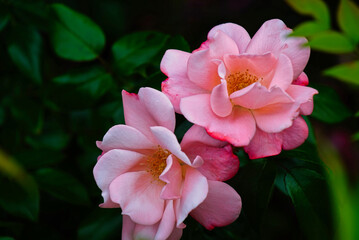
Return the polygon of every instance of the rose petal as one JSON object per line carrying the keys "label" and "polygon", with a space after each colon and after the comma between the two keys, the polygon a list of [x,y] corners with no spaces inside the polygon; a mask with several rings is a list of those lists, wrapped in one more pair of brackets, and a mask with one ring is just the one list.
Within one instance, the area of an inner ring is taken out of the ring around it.
{"label": "rose petal", "polygon": [[128,172],[121,175],[114,180],[110,185],[110,195],[113,202],[120,204],[123,214],[130,216],[133,221],[139,224],[150,225],[157,223],[161,219],[164,208],[164,200],[159,197],[163,186],[160,182],[154,182],[152,176],[145,171],[141,171],[139,172]]}
{"label": "rose petal", "polygon": [[267,88],[263,86],[258,82],[254,84],[231,95],[231,99],[234,104],[250,109],[257,109],[262,108],[268,105],[276,103],[288,103],[293,102],[293,99],[279,87],[274,87],[268,90]]}
{"label": "rose petal", "polygon": [[230,23],[224,23],[226,24],[221,24],[216,26],[212,28],[208,34],[208,39],[212,39],[218,31],[219,30],[223,32],[228,35],[228,36],[234,40],[238,48],[239,53],[243,53],[251,39],[247,31],[242,27],[236,24]]}
{"label": "rose petal", "polygon": [[297,85],[292,85],[287,89],[287,93],[297,102],[301,104],[300,107],[300,114],[305,115],[309,115],[312,113],[313,109],[313,95],[318,94],[318,90],[309,87]]}
{"label": "rose petal", "polygon": [[127,150],[146,149],[152,149],[156,147],[148,138],[139,131],[131,126],[123,125],[116,125],[111,128],[108,131],[105,135],[100,145],[100,149],[106,152],[113,149],[123,149]]}
{"label": "rose petal", "polygon": [[282,54],[281,54],[278,59],[277,64],[274,75],[272,79],[268,88],[277,87],[281,88],[285,90],[289,87],[293,79],[293,70],[292,65],[290,60],[286,55]]}
{"label": "rose petal", "polygon": [[155,137],[157,141],[161,146],[163,148],[168,150],[169,151],[178,158],[188,165],[191,165],[191,162],[183,151],[181,151],[181,147],[177,140],[176,135],[175,137],[174,133],[163,127],[157,126],[159,127],[151,127],[151,131]]}
{"label": "rose petal", "polygon": [[232,111],[232,107],[233,107],[228,95],[227,86],[226,81],[222,80],[220,85],[217,85],[213,90],[211,96],[211,103],[212,111],[217,115],[220,117],[225,117],[229,115]]}
{"label": "rose petal", "polygon": [[136,223],[133,222],[129,216],[125,215],[123,215],[122,226],[122,234],[121,236],[122,240],[133,240],[133,236],[135,227],[136,227]]}
{"label": "rose petal", "polygon": [[306,86],[310,83],[309,82],[307,75],[303,72],[294,80],[293,80],[292,84],[297,85]]}
{"label": "rose petal", "polygon": [[163,73],[170,77],[181,77],[186,78],[187,76],[187,65],[189,57],[192,54],[183,51],[170,49],[166,51],[161,61],[160,68]]}
{"label": "rose petal", "polygon": [[222,182],[216,181],[208,181],[208,186],[209,188],[207,198],[196,208],[191,212],[191,216],[194,218],[209,230],[213,229],[214,227],[218,227],[225,226],[235,221],[238,217],[241,211],[242,205],[241,199],[237,192],[231,187],[227,184]]}
{"label": "rose petal", "polygon": [[175,213],[173,203],[173,201],[166,201],[166,206],[164,211],[163,216],[159,225],[158,230],[156,234],[154,239],[158,240],[167,239],[175,229],[175,222],[176,218],[175,217]]}
{"label": "rose petal", "polygon": [[200,126],[205,127],[209,135],[220,140],[227,141],[236,146],[242,146],[247,145],[254,134],[255,130],[255,121],[250,111],[246,109],[238,107],[234,108],[232,112],[229,116],[222,118],[215,115],[210,107],[210,94],[202,94],[188,97],[182,99],[180,106],[182,112],[187,119],[187,120]]}
{"label": "rose petal", "polygon": [[222,147],[228,144],[226,143],[228,142],[218,140],[213,138],[214,137],[209,136],[205,129],[206,128],[201,127],[197,125],[193,125],[185,134],[182,140],[180,145],[181,145],[183,151],[185,152],[191,148],[192,144],[199,143],[203,143],[204,145],[216,147]]}
{"label": "rose petal", "polygon": [[298,117],[293,121],[293,125],[290,128],[286,129],[280,133],[283,140],[283,149],[286,150],[290,150],[296,148],[302,144],[304,143],[304,142],[308,137],[309,132],[308,127],[305,121],[302,117]]}
{"label": "rose petal", "polygon": [[128,171],[141,163],[145,157],[145,156],[139,153],[131,151],[125,150],[114,149],[109,151],[102,156],[94,167],[93,172],[95,180],[98,186],[102,191],[102,195],[104,199],[104,203],[100,207],[113,207],[118,205],[112,202],[110,198],[109,187],[111,183],[115,178],[124,173]]}
{"label": "rose petal", "polygon": [[199,204],[203,202],[207,195],[208,191],[208,184],[207,180],[200,172],[195,169],[190,167],[186,167],[185,179],[183,184],[182,195],[181,199],[177,200],[179,203],[176,209],[177,227],[183,222],[191,211],[196,208]]}
{"label": "rose petal", "polygon": [[159,177],[159,179],[167,183],[162,190],[161,194],[161,198],[164,199],[175,199],[180,198],[181,194],[182,176],[182,170],[180,165],[176,159],[171,155],[167,158],[166,162],[167,164],[165,169]]}
{"label": "rose petal", "polygon": [[252,110],[253,115],[255,119],[257,126],[262,130],[269,133],[279,132],[291,126],[294,118],[298,117],[299,111],[299,104],[295,102],[296,103],[277,103],[269,105],[259,109]]}
{"label": "rose petal", "polygon": [[245,52],[253,54],[263,54],[268,52],[272,52],[276,54],[283,53],[288,56],[292,63],[293,67],[293,79],[296,79],[303,70],[307,63],[309,58],[310,52],[309,47],[302,47],[308,41],[302,37],[287,37],[293,31],[287,27],[281,20],[277,19],[271,19],[273,20],[266,21],[260,28],[253,37],[248,46]]}

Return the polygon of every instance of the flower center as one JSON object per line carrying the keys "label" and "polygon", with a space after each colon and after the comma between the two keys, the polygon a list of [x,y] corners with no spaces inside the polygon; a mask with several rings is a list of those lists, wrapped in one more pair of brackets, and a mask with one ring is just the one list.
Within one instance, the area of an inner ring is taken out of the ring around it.
{"label": "flower center", "polygon": [[226,77],[227,85],[228,95],[231,95],[232,93],[242,89],[250,85],[255,82],[256,82],[260,79],[261,80],[262,78],[258,78],[258,77],[249,73],[248,69],[247,68],[245,72],[238,72],[231,74]]}
{"label": "flower center", "polygon": [[158,145],[158,149],[151,155],[149,155],[146,161],[147,172],[151,174],[155,180],[159,180],[159,177],[163,171],[166,167],[166,161],[167,157],[172,153],[166,149],[164,149],[159,146]]}

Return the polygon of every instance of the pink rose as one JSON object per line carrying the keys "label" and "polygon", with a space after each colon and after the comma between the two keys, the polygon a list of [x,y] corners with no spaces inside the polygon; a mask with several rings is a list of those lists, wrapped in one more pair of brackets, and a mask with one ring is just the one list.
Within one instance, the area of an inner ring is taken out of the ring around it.
{"label": "pink rose", "polygon": [[301,46],[308,41],[304,38],[286,37],[291,31],[280,19],[266,21],[251,39],[245,29],[238,25],[232,23],[228,23],[216,26],[208,34],[208,40],[192,53],[175,50],[168,50],[163,57],[161,64],[161,69],[169,78],[162,83],[162,90],[170,99],[178,113],[182,113],[189,121],[205,128],[212,137],[227,141],[235,146],[245,146],[245,150],[251,158],[256,158],[279,154],[282,149],[292,149],[302,144],[308,136],[308,129],[306,123],[299,115],[306,115],[311,114],[313,107],[312,96],[318,93],[314,88],[306,87],[308,78],[303,72],[309,58],[310,48]]}
{"label": "pink rose", "polygon": [[103,151],[94,169],[94,176],[97,184],[102,191],[104,202],[101,206],[106,208],[121,207],[124,216],[123,229],[123,239],[144,238],[155,239],[180,238],[184,226],[183,222],[189,213],[208,229],[229,224],[237,218],[241,209],[241,199],[234,189],[221,181],[229,179],[237,172],[239,165],[238,159],[232,152],[231,146],[224,142],[211,138],[204,129],[198,126],[193,126],[185,135],[180,145],[173,132],[175,127],[175,114],[172,104],[164,94],[151,88],[140,88],[138,95],[122,92],[125,119],[126,125],[117,125],[111,128],[105,135],[102,142],[97,142],[97,146]]}

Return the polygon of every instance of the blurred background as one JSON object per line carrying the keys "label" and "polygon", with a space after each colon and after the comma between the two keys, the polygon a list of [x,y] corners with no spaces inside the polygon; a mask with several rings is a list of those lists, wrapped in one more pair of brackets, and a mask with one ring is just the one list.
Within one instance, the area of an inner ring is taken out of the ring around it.
{"label": "blurred background", "polygon": [[[121,89],[136,93],[140,87],[147,86],[159,89],[166,76],[160,72],[159,64],[165,51],[170,48],[192,51],[201,45],[211,28],[221,23],[232,22],[243,26],[252,37],[266,19],[280,18],[299,35],[308,37],[312,50],[309,62],[305,70],[311,86],[318,89],[320,94],[314,97],[315,112],[305,120],[311,126],[309,139],[299,149],[284,152],[279,156],[250,161],[241,149],[234,149],[241,162],[241,168],[237,176],[229,182],[243,198],[243,210],[238,220],[229,226],[209,231],[189,218],[182,239],[331,239],[350,240],[359,239],[359,177],[359,124],[359,61],[359,15],[358,2],[343,0],[322,1],[318,0],[291,1],[269,0],[170,0],[166,1],[100,0],[73,0],[61,1],[39,0],[0,0],[0,240],[25,239],[120,239],[122,220],[120,209],[102,209],[97,206],[102,202],[101,193],[93,179],[92,170],[100,153],[94,142],[100,140],[112,125],[124,123],[121,95]],[[191,125],[178,115],[176,135],[180,138]]]}

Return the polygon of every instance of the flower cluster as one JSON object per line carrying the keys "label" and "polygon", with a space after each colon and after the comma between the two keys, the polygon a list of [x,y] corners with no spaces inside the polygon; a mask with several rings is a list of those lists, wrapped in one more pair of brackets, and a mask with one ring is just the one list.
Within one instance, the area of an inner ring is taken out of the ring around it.
{"label": "flower cluster", "polygon": [[[102,151],[94,170],[94,176],[97,184],[102,191],[104,202],[101,206],[106,208],[121,207],[123,216],[122,239],[179,239],[185,226],[184,221],[189,214],[208,229],[229,224],[236,220],[241,210],[242,204],[240,196],[232,187],[223,182],[233,177],[239,168],[239,161],[232,151],[232,146],[243,146],[251,159],[279,154],[282,149],[292,149],[302,144],[308,135],[308,128],[301,115],[309,115],[313,109],[312,96],[318,92],[314,89],[307,87],[308,79],[303,70],[309,58],[309,49],[301,46],[307,41],[303,38],[287,38],[290,31],[281,20],[271,20],[264,23],[252,39],[242,27],[231,23],[223,24],[215,27],[208,33],[208,39],[196,50],[191,53],[168,49],[161,61],[161,70],[169,77],[162,85],[162,92],[149,88],[141,88],[137,94],[122,92],[125,121],[126,125],[117,125],[108,130],[102,141],[98,141],[97,145]],[[180,144],[174,134],[175,124],[175,112],[182,114],[194,124],[185,134]]]}

